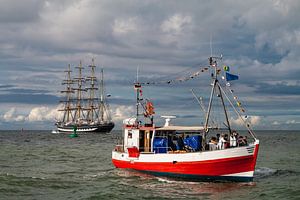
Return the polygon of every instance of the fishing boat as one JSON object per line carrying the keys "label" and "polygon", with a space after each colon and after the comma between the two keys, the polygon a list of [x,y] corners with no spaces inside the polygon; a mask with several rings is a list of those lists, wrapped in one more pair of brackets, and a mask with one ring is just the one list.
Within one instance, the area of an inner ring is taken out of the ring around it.
{"label": "fishing boat", "polygon": [[[76,127],[77,133],[88,132],[92,132],[107,133],[111,131],[114,127],[114,123],[111,118],[110,109],[106,99],[107,95],[104,95],[104,82],[103,69],[101,69],[101,76],[100,83],[98,83],[98,79],[95,74],[96,74],[96,68],[93,58],[92,64],[87,67],[90,68],[90,75],[83,77],[83,68],[81,61],[77,68],[78,70],[78,77],[72,77],[71,74],[72,73],[70,64],[65,72],[66,74],[66,79],[61,83],[66,86],[64,90],[60,92],[66,95],[61,102],[63,108],[58,111],[63,113],[62,118],[55,123],[59,132],[65,132],[69,133],[74,131]],[[98,93],[98,85],[100,89]]]}
{"label": "fishing boat", "polygon": [[[153,118],[155,113],[153,105],[150,101],[140,98],[140,93],[142,86],[148,84],[136,82],[134,88],[135,88],[137,101],[136,108],[136,116],[123,120],[123,138],[115,147],[112,152],[112,162],[116,168],[135,170],[158,176],[163,176],[192,181],[236,181],[247,182],[252,181],[259,149],[259,141],[256,136],[251,127],[243,115],[243,109],[240,102],[235,98],[237,105],[236,107],[229,96],[230,92],[226,91],[229,84],[223,78],[219,79],[220,74],[223,69],[217,65],[221,57],[211,57],[209,59],[209,65],[200,71],[208,70],[212,79],[210,96],[207,108],[204,114],[205,121],[202,125],[194,126],[183,126],[173,125],[172,121],[176,116],[163,116],[166,123],[162,126],[156,126]],[[244,124],[251,137],[246,141],[241,139],[236,131],[232,129],[228,115],[228,105],[230,105],[239,118]],[[213,104],[215,100],[219,101],[222,106],[222,113],[217,113],[224,116],[223,127],[217,127],[213,125],[211,116]],[[221,133],[219,138],[213,137],[213,133]],[[224,71],[228,71],[228,67],[224,65]],[[228,134],[228,141],[224,138]],[[232,76],[228,72],[228,77]],[[195,75],[199,75],[198,71]],[[237,78],[233,75],[233,79]]]}

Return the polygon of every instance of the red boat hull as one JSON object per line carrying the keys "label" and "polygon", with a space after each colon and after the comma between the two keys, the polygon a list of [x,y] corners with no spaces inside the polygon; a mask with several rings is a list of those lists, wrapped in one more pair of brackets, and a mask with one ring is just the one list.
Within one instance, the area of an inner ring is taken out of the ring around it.
{"label": "red boat hull", "polygon": [[112,159],[113,164],[118,168],[134,169],[135,170],[146,172],[157,175],[168,176],[180,178],[195,179],[203,180],[207,179],[224,180],[252,181],[255,168],[259,145],[260,144],[256,144],[254,151],[251,155],[241,156],[226,158],[216,159],[200,161],[194,161],[188,162],[184,161],[162,162],[140,162],[133,160],[128,161],[124,160]]}

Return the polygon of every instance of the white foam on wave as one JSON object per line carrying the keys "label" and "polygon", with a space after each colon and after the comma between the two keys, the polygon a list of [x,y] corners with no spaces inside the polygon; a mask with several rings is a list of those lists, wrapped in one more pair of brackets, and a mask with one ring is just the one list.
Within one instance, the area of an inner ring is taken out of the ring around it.
{"label": "white foam on wave", "polygon": [[259,167],[261,168],[257,168],[254,173],[254,177],[259,178],[271,176],[277,172],[277,170],[275,169],[270,168],[266,167]]}
{"label": "white foam on wave", "polygon": [[160,177],[154,177],[160,182],[172,184],[177,184],[182,185],[182,183],[189,185],[197,185],[200,183],[198,182],[187,181],[181,180],[174,180],[166,178]]}
{"label": "white foam on wave", "polygon": [[175,183],[178,181],[173,180],[165,179],[167,178],[156,177],[157,180],[161,182],[168,183]]}
{"label": "white foam on wave", "polygon": [[29,177],[33,179],[38,179],[45,180],[45,178],[43,177],[39,177],[31,176],[33,177]]}

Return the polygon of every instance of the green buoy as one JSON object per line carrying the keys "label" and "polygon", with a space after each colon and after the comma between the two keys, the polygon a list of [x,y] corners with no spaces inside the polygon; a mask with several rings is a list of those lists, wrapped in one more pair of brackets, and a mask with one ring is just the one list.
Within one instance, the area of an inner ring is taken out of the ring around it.
{"label": "green buoy", "polygon": [[73,127],[73,133],[68,136],[71,138],[79,137],[78,136],[77,132],[76,134],[77,128],[77,127],[75,124]]}

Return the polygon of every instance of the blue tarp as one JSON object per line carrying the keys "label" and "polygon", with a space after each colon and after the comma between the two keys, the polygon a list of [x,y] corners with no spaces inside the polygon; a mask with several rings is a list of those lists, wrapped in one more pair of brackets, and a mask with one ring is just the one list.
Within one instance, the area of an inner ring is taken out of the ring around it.
{"label": "blue tarp", "polygon": [[168,141],[167,143],[167,138],[154,138],[153,147],[154,152],[157,153],[166,153],[167,151],[167,147]]}
{"label": "blue tarp", "polygon": [[[198,135],[194,135],[184,139],[184,145],[190,148],[194,151],[198,151],[201,150],[202,145],[202,136]],[[166,138],[154,138],[153,147],[154,152],[157,153],[167,153],[168,148],[168,139]],[[184,148],[180,148],[177,141],[176,145],[177,149],[173,149],[173,147],[171,146],[169,146],[170,149],[176,150],[181,150]]]}
{"label": "blue tarp", "polygon": [[185,139],[184,140],[184,144],[189,147],[191,147],[194,151],[198,151],[200,150],[202,145],[201,146],[202,142],[202,137],[198,135],[193,135],[195,136],[191,136]]}

